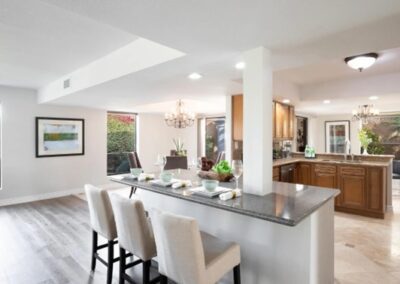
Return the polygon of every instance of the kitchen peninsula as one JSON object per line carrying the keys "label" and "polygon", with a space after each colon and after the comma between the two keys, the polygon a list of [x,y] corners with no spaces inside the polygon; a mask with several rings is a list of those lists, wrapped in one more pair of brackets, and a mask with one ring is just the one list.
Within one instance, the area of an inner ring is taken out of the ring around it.
{"label": "kitchen peninsula", "polygon": [[392,161],[395,156],[387,155],[363,155],[345,156],[342,154],[317,154],[315,159],[304,159],[304,153],[293,153],[291,158],[281,159],[275,160],[273,166],[273,179],[276,181],[318,186],[328,188],[338,188],[341,192],[335,199],[335,210],[343,212],[378,218],[384,218],[386,211],[391,209],[391,183]]}
{"label": "kitchen peninsula", "polygon": [[[143,201],[147,210],[155,208],[195,218],[199,223],[201,229],[218,237],[237,242],[241,247],[242,283],[334,283],[334,266],[333,257],[334,243],[333,224],[334,198],[339,192],[335,190],[303,185],[274,182],[272,193],[260,196],[244,193],[241,197],[223,202],[217,198],[212,199],[193,195],[189,189],[174,189],[154,186],[147,182],[138,182],[128,176],[116,178],[114,176],[111,180],[128,186],[137,187],[136,193]],[[184,170],[175,170],[175,177],[181,179],[190,179],[195,187],[200,182],[195,172]],[[223,183],[222,186],[233,188],[234,183]],[[226,277],[222,283],[231,283],[231,277]]]}

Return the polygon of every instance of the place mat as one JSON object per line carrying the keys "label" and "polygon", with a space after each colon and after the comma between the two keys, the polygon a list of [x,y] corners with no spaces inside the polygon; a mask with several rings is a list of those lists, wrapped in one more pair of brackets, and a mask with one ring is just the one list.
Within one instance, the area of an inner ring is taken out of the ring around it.
{"label": "place mat", "polygon": [[219,194],[230,191],[233,189],[222,187],[218,187],[213,191],[209,191],[205,189],[205,188],[201,186],[202,187],[198,187],[190,189],[189,189],[193,194],[207,197],[212,198],[219,195]]}
{"label": "place mat", "polygon": [[149,183],[153,185],[164,187],[168,187],[173,186],[171,185],[177,182],[179,182],[179,180],[175,179],[173,179],[169,182],[165,182],[160,179],[156,179],[154,180],[150,180]]}

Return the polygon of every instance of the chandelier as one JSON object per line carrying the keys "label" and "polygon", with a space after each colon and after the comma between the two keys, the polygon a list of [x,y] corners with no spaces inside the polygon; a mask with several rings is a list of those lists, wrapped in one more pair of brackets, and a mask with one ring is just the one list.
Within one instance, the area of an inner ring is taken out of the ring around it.
{"label": "chandelier", "polygon": [[353,110],[352,112],[353,116],[353,120],[361,120],[363,125],[373,120],[377,119],[379,114],[379,110],[373,107],[375,106],[372,105],[360,105],[357,110]]}
{"label": "chandelier", "polygon": [[184,128],[189,127],[193,125],[195,120],[195,115],[192,113],[186,111],[184,107],[184,103],[180,100],[178,100],[176,105],[176,109],[175,112],[171,113],[166,113],[165,116],[165,121],[167,125],[172,127],[179,128]]}

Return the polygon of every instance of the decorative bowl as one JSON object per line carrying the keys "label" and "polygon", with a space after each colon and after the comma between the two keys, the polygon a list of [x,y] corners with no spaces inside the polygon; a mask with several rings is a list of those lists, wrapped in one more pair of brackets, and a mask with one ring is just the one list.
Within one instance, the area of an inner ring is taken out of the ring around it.
{"label": "decorative bowl", "polygon": [[142,172],[142,168],[131,168],[130,171],[133,177],[137,178]]}
{"label": "decorative bowl", "polygon": [[204,188],[208,191],[214,191],[217,187],[219,183],[219,181],[217,180],[210,180],[204,179],[203,181],[202,179],[202,184]]}
{"label": "decorative bowl", "polygon": [[163,182],[167,183],[171,182],[173,175],[173,173],[167,172],[163,172],[160,174],[160,178]]}

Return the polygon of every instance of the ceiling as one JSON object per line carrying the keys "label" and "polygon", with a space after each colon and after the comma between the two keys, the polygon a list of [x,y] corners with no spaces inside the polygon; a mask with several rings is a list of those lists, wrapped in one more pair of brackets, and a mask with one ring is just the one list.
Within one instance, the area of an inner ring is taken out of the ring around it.
{"label": "ceiling", "polygon": [[[293,1],[256,0],[252,1],[227,0],[211,1],[178,0],[162,1],[151,0],[145,1],[34,0],[30,1],[14,0],[0,0],[0,37],[2,41],[0,48],[0,84],[39,88],[141,37],[183,52],[187,55],[56,99],[50,103],[66,105],[79,105],[118,110],[140,109],[145,105],[171,101],[181,98],[197,101],[220,98],[228,94],[241,92],[240,73],[233,67],[244,51],[262,45],[272,50],[273,70],[282,72],[282,76],[297,84],[308,84],[340,78],[347,75],[339,62],[346,56],[371,51],[387,50],[400,47],[400,35],[397,29],[400,25],[400,2],[396,0],[386,0],[385,5],[375,0],[315,0]],[[192,72],[200,72],[204,77],[197,81],[189,81],[186,76]],[[326,70],[328,63],[333,75]]]}

